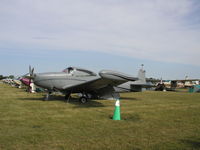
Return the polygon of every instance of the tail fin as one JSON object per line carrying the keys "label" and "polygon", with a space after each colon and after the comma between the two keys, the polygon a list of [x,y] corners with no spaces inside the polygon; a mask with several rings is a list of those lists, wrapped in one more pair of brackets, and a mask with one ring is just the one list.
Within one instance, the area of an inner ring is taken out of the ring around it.
{"label": "tail fin", "polygon": [[131,91],[136,92],[140,92],[144,89],[142,88],[146,88],[147,84],[145,74],[145,70],[143,70],[143,68],[139,70],[138,75],[138,80],[131,83],[130,88],[131,86]]}
{"label": "tail fin", "polygon": [[138,83],[142,84],[146,84],[147,83],[146,80],[146,76],[145,75],[146,71],[142,69],[140,69],[138,73],[138,80],[139,78]]}

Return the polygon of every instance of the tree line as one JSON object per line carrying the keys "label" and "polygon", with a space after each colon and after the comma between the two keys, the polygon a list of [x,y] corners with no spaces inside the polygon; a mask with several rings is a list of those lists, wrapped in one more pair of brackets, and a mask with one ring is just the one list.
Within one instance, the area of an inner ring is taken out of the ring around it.
{"label": "tree line", "polygon": [[14,79],[14,75],[5,76],[1,75],[0,76],[0,80],[7,78]]}

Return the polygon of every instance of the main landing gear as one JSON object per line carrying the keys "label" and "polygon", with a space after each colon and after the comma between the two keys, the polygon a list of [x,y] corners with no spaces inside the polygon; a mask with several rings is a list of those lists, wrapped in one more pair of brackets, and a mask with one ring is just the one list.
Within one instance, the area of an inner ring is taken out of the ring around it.
{"label": "main landing gear", "polygon": [[[79,102],[83,104],[87,103],[89,98],[91,98],[91,96],[89,94],[81,93],[80,94]],[[49,92],[45,95],[47,96],[43,99],[46,101],[48,101],[50,97],[50,96],[52,93],[53,92]],[[69,102],[71,93],[66,93],[65,98],[66,101]]]}
{"label": "main landing gear", "polygon": [[88,102],[88,100],[93,96],[91,94],[87,93],[79,93],[78,95],[80,96],[79,101],[80,103],[84,104]]}
{"label": "main landing gear", "polygon": [[79,102],[83,104],[87,103],[88,102],[88,98],[85,96],[83,96],[79,98]]}
{"label": "main landing gear", "polygon": [[[88,102],[88,98],[89,98],[88,94],[83,93],[79,93],[80,99],[79,97],[79,102],[83,104],[87,103]],[[69,102],[71,93],[66,93],[65,98],[66,101]]]}

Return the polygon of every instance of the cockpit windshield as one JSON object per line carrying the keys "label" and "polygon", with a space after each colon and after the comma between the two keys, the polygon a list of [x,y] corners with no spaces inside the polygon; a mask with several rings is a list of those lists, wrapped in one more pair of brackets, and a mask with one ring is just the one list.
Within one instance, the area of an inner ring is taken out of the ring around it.
{"label": "cockpit windshield", "polygon": [[63,72],[64,72],[71,75],[76,76],[96,76],[96,73],[92,72],[88,70],[83,69],[79,68],[69,67],[63,70]]}

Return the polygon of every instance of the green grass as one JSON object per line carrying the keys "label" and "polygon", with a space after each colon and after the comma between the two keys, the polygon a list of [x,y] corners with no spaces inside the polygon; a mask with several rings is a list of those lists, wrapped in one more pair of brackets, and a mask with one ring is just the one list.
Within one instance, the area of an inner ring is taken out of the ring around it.
{"label": "green grass", "polygon": [[172,92],[161,92],[149,91],[137,93],[131,93],[121,94],[121,121],[114,121],[111,119],[114,109],[114,101],[110,100],[97,100],[91,101],[87,104],[81,104],[75,99],[69,103],[66,103],[61,96],[55,96],[49,101],[42,101],[44,94],[40,93],[34,94],[27,93],[20,89],[14,88],[4,84],[0,83],[0,149],[17,150],[29,149],[42,150],[46,149],[51,150],[89,150],[107,150],[111,149],[118,150],[143,150],[147,149],[154,150],[166,150],[181,149],[185,150],[192,149],[200,149],[200,93]]}

